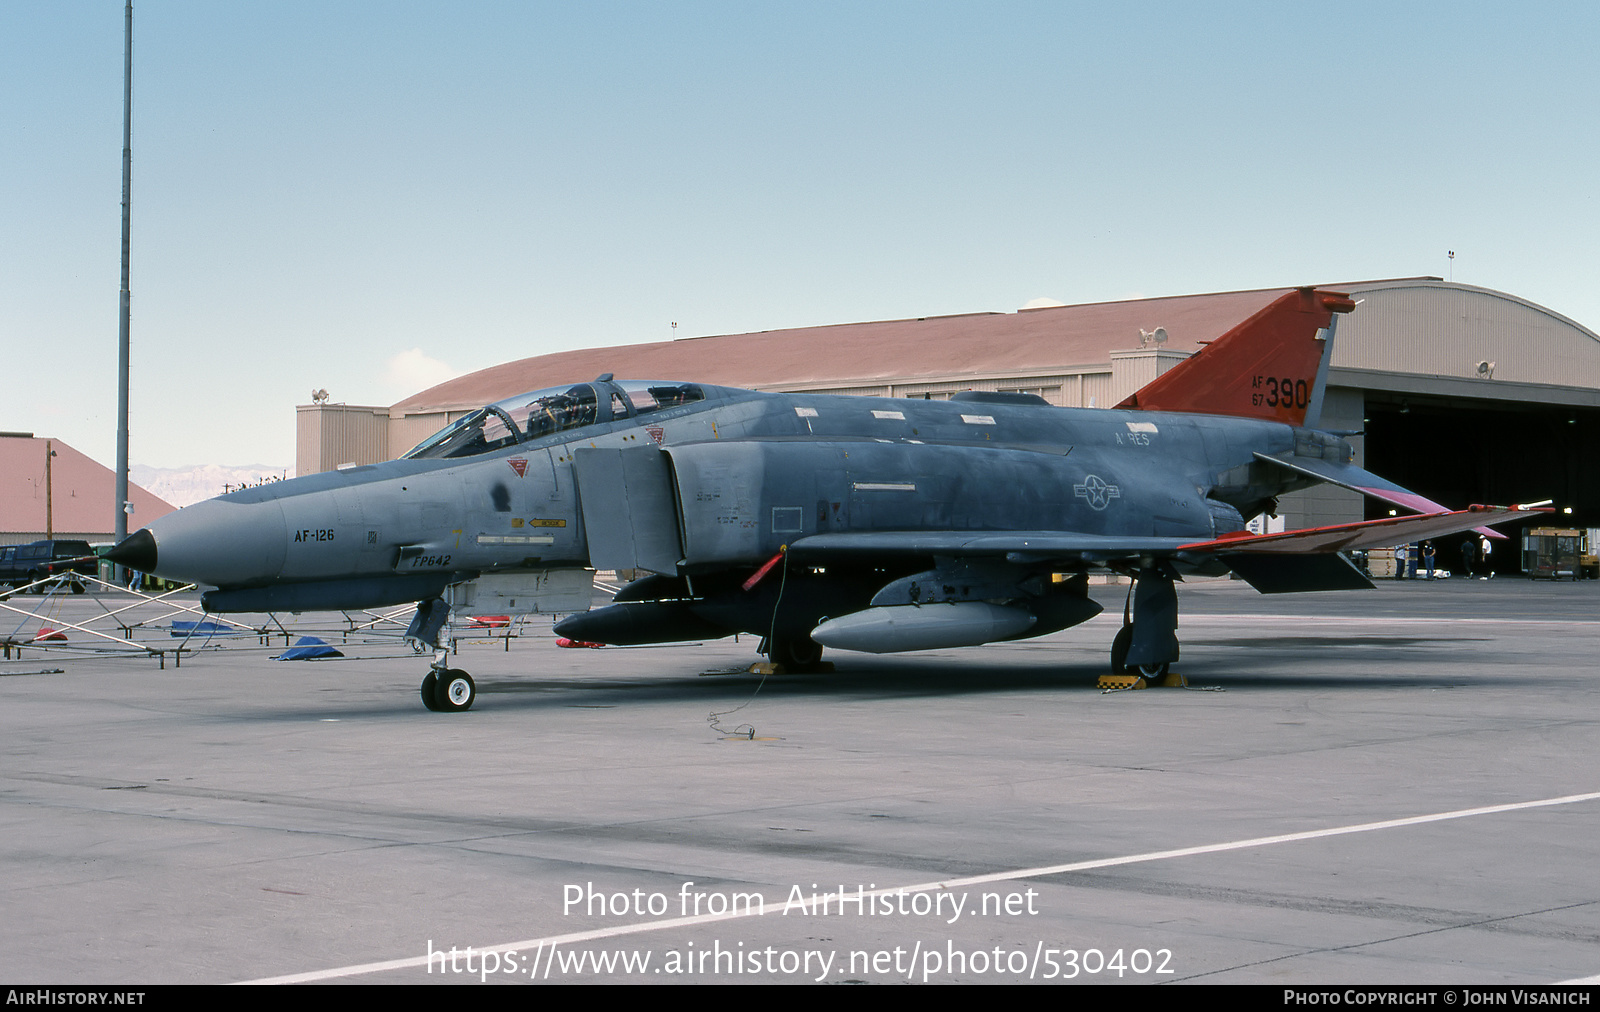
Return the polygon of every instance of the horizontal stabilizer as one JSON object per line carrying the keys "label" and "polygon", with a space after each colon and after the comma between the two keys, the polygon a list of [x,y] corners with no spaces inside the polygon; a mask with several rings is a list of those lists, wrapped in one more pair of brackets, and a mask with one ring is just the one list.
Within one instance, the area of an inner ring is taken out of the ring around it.
{"label": "horizontal stabilizer", "polygon": [[[1258,460],[1322,482],[1339,486],[1373,498],[1422,513],[1439,513],[1450,512],[1448,508],[1355,465],[1308,457],[1281,458],[1258,452],[1253,455]],[[1473,528],[1482,535],[1495,539],[1504,539],[1503,535],[1487,527]]]}

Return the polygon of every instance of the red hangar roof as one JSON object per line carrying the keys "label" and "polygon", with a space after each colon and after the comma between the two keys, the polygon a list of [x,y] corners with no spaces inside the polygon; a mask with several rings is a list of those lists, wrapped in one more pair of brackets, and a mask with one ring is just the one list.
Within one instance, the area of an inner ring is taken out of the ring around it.
{"label": "red hangar roof", "polygon": [[[116,528],[114,472],[58,439],[48,439],[27,434],[0,434],[0,535],[28,534],[44,537],[48,499],[52,531],[58,536],[112,536]],[[176,509],[172,505],[130,482],[128,495],[135,508],[128,522],[132,530]],[[48,490],[46,484],[46,443],[57,454],[51,463]]]}
{"label": "red hangar roof", "polygon": [[866,376],[899,383],[966,374],[1002,375],[1039,373],[1066,366],[1109,362],[1110,351],[1139,347],[1139,331],[1165,327],[1169,349],[1191,353],[1292,289],[1270,289],[1030,309],[1012,313],[986,313],[801,328],[559,352],[505,363],[447,381],[391,406],[400,415],[480,405],[530,390],[590,380],[602,374],[681,379],[721,385],[785,389],[857,384]]}

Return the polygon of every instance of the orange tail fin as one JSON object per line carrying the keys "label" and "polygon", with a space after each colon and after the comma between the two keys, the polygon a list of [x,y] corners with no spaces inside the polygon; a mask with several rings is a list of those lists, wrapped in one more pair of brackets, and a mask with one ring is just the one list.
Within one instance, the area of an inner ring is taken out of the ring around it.
{"label": "orange tail fin", "polygon": [[1277,421],[1297,426],[1317,424],[1325,388],[1335,315],[1352,311],[1356,305],[1346,294],[1299,288],[1284,295],[1117,405],[1124,409],[1230,415]]}

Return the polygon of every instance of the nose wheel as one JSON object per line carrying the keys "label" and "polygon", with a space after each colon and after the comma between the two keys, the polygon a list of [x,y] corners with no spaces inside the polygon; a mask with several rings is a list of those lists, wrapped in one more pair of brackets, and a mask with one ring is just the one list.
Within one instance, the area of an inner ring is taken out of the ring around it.
{"label": "nose wheel", "polygon": [[436,712],[461,712],[470,709],[476,699],[476,686],[470,675],[463,670],[449,668],[446,663],[449,655],[450,634],[447,628],[451,609],[444,599],[420,601],[405,638],[418,652],[431,647],[433,651],[433,662],[420,687],[420,698],[427,709]]}
{"label": "nose wheel", "polygon": [[459,669],[446,669],[439,671],[430,671],[421,682],[420,697],[428,710],[438,712],[460,712],[470,709],[476,698],[476,685],[468,673]]}

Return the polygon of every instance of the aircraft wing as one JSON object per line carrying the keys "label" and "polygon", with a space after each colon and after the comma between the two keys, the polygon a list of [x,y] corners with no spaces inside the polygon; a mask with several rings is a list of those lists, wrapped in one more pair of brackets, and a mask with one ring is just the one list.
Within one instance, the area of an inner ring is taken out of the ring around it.
{"label": "aircraft wing", "polygon": [[797,540],[789,549],[791,560],[803,562],[849,557],[910,556],[992,557],[1021,555],[1031,559],[1068,558],[1092,562],[1144,554],[1169,555],[1191,541],[1185,538],[1079,534],[1053,531],[974,532],[970,531],[866,531],[815,535]]}
{"label": "aircraft wing", "polygon": [[1047,531],[989,532],[922,531],[849,532],[815,535],[797,540],[789,548],[790,558],[800,563],[855,556],[930,556],[979,557],[1019,556],[1040,560],[1056,558],[1093,562],[1142,555],[1266,553],[1287,554],[1317,554],[1397,545],[1474,529],[1485,525],[1535,515],[1548,510],[1519,507],[1474,506],[1466,510],[1450,511],[1440,507],[1436,512],[1260,535],[1242,532],[1207,541],[1170,537],[1083,534]]}
{"label": "aircraft wing", "polygon": [[1334,552],[1393,546],[1477,529],[1485,525],[1550,512],[1546,509],[1519,507],[1473,506],[1468,509],[1381,519],[1262,535],[1243,532],[1204,542],[1190,542],[1179,547],[1187,552],[1299,554]]}
{"label": "aircraft wing", "polygon": [[1549,511],[1524,507],[1474,506],[1466,510],[1434,512],[1261,535],[1241,532],[1203,542],[1183,538],[1080,534],[1045,531],[1019,532],[855,532],[817,535],[799,539],[787,549],[793,561],[811,563],[896,556],[946,556],[960,559],[992,558],[1023,565],[1053,561],[1095,565],[1147,556],[1161,558],[1186,557],[1194,563],[1210,555],[1263,593],[1277,593],[1370,588],[1372,583],[1338,552],[1399,545],[1480,528]]}

